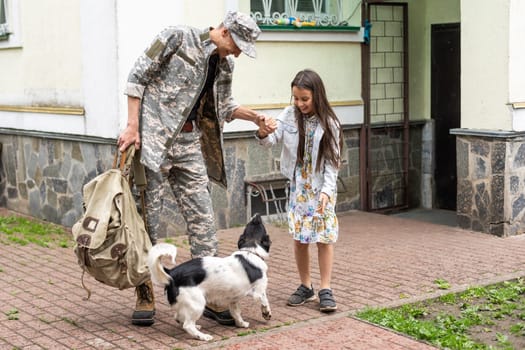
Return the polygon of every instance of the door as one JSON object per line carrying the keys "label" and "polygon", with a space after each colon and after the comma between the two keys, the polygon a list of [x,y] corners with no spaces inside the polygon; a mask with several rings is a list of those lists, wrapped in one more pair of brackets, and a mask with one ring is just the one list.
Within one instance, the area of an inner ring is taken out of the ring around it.
{"label": "door", "polygon": [[460,127],[460,23],[440,24],[432,25],[431,32],[431,116],[434,122],[435,130],[435,168],[434,172],[435,190],[435,198],[434,205],[439,209],[456,210],[457,184],[456,143],[455,135],[450,134],[451,129]]}

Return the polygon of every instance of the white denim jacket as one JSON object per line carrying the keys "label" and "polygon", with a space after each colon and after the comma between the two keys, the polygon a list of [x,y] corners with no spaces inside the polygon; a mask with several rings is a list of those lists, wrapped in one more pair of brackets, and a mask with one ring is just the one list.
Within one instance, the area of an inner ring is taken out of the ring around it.
{"label": "white denim jacket", "polygon": [[[266,147],[270,147],[278,143],[282,142],[283,145],[280,160],[280,167],[281,173],[291,181],[295,181],[294,175],[297,161],[297,150],[299,139],[298,126],[295,117],[295,106],[288,106],[277,116],[278,125],[275,132],[262,139],[258,139],[260,144]],[[312,185],[314,192],[316,193],[325,192],[331,199],[336,194],[337,188],[337,183],[338,169],[322,159],[320,166],[320,172],[315,172]],[[314,133],[312,156],[315,168],[319,151],[320,142],[324,132],[320,123]],[[340,129],[334,125],[334,135],[338,140]]]}

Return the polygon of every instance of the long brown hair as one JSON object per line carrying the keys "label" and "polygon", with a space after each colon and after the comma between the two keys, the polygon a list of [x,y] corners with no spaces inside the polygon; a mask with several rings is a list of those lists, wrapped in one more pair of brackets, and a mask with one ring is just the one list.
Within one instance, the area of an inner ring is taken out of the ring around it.
{"label": "long brown hair", "polygon": [[[295,87],[310,90],[313,98],[313,107],[316,114],[324,131],[320,144],[319,152],[319,156],[316,162],[315,170],[319,173],[321,164],[322,157],[333,166],[339,169],[341,162],[341,153],[343,145],[343,137],[340,123],[335,113],[328,102],[324,85],[319,75],[311,69],[306,69],[297,73],[291,84],[291,88]],[[305,150],[305,133],[304,118],[299,109],[295,106],[295,117],[298,123],[299,137],[299,142],[297,152],[297,160],[298,164],[303,165],[304,154]],[[338,141],[334,134],[333,125],[340,129]]]}

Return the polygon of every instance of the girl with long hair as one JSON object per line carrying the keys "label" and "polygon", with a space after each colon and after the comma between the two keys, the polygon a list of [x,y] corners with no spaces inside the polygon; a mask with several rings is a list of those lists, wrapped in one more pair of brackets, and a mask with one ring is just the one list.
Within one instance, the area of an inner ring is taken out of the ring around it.
{"label": "girl with long hair", "polygon": [[319,292],[320,312],[334,312],[337,308],[331,285],[331,279],[334,255],[334,245],[338,237],[338,222],[335,210],[337,191],[337,179],[341,161],[341,154],[343,142],[340,122],[328,101],[324,85],[319,75],[312,70],[306,69],[297,73],[291,84],[293,105],[285,108],[277,118],[277,128],[274,133],[268,134],[261,128],[255,133],[261,145],[269,147],[278,143],[283,144],[280,162],[281,171],[290,181],[290,196],[288,212],[288,221],[289,231],[294,240],[294,253],[301,284],[288,300],[288,305],[297,306],[316,299],[311,279],[309,245],[313,243],[317,244],[320,274],[321,278]]}

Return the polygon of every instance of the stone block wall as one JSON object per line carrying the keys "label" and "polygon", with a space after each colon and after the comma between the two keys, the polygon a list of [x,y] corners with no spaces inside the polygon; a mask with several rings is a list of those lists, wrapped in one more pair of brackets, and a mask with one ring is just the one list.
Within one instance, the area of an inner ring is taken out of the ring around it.
{"label": "stone block wall", "polygon": [[110,168],[112,164],[112,146],[108,144],[92,144],[65,140],[16,135],[0,135],[0,142],[3,146],[0,167],[0,205],[16,211],[55,223],[71,227],[81,215],[83,211],[82,192],[82,186],[97,175]]}
{"label": "stone block wall", "polygon": [[[212,183],[211,190],[217,228],[223,228],[246,225],[247,219],[247,203],[245,178],[256,176],[259,178],[272,177],[279,173],[279,162],[281,149],[280,145],[269,148],[260,147],[252,135],[242,138],[231,138],[227,136],[224,143],[228,186],[228,190]],[[344,131],[343,165],[339,173],[337,212],[360,208],[359,169],[359,129],[352,129]],[[167,217],[171,217],[175,224],[163,223],[164,230],[168,236],[169,232],[184,233],[184,221],[178,212],[176,204],[173,198],[165,198],[163,210],[167,212]]]}
{"label": "stone block wall", "polygon": [[463,136],[459,130],[457,135],[457,154],[458,186],[457,205],[458,223],[460,227],[504,237],[517,235],[525,232],[525,143],[522,135],[497,132],[489,133],[469,133]]}
{"label": "stone block wall", "polygon": [[[0,206],[55,223],[71,227],[83,214],[82,190],[83,185],[112,166],[115,149],[114,140],[79,138],[67,135],[60,137],[52,135],[10,134],[0,133],[0,142],[3,146],[0,159]],[[278,161],[280,154],[280,146],[267,149],[259,146],[251,133],[248,135],[227,136],[224,143],[228,183],[228,191],[213,183],[210,189],[213,201],[217,228],[221,229],[236,226],[243,226],[246,222],[246,187],[244,181],[247,176],[273,174],[279,171]],[[343,211],[360,207],[359,179],[359,129],[345,130],[344,164],[340,172],[340,184],[337,211]],[[172,196],[164,198],[163,210],[165,237],[185,233],[185,225]]]}

